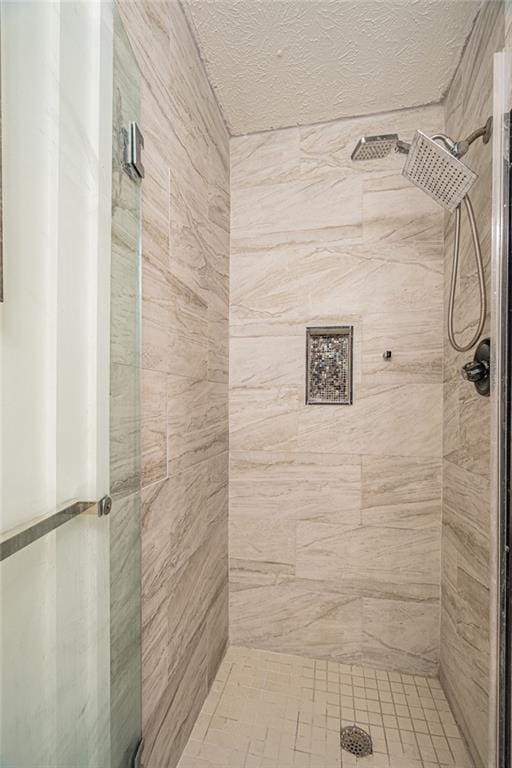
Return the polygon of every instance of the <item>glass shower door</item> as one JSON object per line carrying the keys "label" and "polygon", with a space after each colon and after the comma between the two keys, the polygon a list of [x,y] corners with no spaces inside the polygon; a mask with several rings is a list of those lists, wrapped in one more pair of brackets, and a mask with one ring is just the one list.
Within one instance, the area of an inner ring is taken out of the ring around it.
{"label": "glass shower door", "polygon": [[140,181],[126,173],[126,137],[131,123],[139,120],[140,75],[113,4],[70,2],[1,2],[3,250],[3,301],[0,305],[0,602],[0,768],[118,768],[130,766],[141,736],[140,666],[140,458],[139,435],[140,265]]}

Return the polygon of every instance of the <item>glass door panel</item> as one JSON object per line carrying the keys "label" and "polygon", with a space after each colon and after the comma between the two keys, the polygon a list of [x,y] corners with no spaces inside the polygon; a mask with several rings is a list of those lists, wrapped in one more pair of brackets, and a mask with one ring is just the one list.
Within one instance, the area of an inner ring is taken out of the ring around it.
{"label": "glass door panel", "polygon": [[110,534],[111,689],[111,716],[112,768],[123,768],[137,747],[141,730],[141,717],[140,506],[141,467],[140,452],[140,328],[141,284],[140,279],[141,181],[126,163],[130,142],[130,125],[140,123],[140,76],[130,45],[117,12],[114,18],[113,160],[112,189],[111,342],[110,376],[111,388],[110,455],[110,490],[114,508],[109,516]]}
{"label": "glass door panel", "polygon": [[[125,173],[124,136],[131,122],[139,120],[140,76],[115,8],[111,3],[55,2],[1,2],[3,302],[0,306],[0,588],[1,610],[0,767],[5,768],[101,768],[128,766],[141,734],[140,693],[140,459],[139,436],[140,278],[140,181]],[[111,492],[113,503],[109,516],[100,516],[98,501]]]}

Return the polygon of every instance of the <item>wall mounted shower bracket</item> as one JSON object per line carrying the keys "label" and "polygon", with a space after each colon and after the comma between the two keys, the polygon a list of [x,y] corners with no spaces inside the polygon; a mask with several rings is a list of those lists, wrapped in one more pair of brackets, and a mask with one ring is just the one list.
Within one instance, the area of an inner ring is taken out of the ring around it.
{"label": "wall mounted shower bracket", "polygon": [[491,115],[487,120],[484,126],[481,127],[472,132],[466,139],[456,142],[451,152],[458,158],[462,157],[468,151],[471,144],[478,138],[482,137],[483,143],[486,144],[491,140],[492,136],[493,117]]}

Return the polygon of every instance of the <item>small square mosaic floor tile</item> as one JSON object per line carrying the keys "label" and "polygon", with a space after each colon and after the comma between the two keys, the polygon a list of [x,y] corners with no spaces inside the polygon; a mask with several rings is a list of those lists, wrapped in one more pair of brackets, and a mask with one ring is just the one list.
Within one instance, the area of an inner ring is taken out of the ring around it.
{"label": "small square mosaic floor tile", "polygon": [[[474,768],[438,679],[428,678],[230,646],[177,768],[440,768]],[[340,729],[349,725],[357,725],[371,735],[374,753],[367,757],[356,757],[340,748]]]}

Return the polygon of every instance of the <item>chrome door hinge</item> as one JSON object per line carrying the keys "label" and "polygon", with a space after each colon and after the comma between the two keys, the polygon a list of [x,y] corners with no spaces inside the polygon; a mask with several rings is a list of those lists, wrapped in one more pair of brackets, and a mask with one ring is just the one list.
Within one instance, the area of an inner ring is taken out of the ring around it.
{"label": "chrome door hinge", "polygon": [[106,495],[100,499],[98,503],[98,517],[105,516],[111,512],[113,503],[112,498],[108,495]]}
{"label": "chrome door hinge", "polygon": [[144,178],[145,172],[144,166],[142,160],[142,153],[144,146],[144,137],[136,122],[131,122],[129,126],[128,130],[123,129],[124,136],[125,152],[124,163],[126,172],[135,180],[139,180]]}

